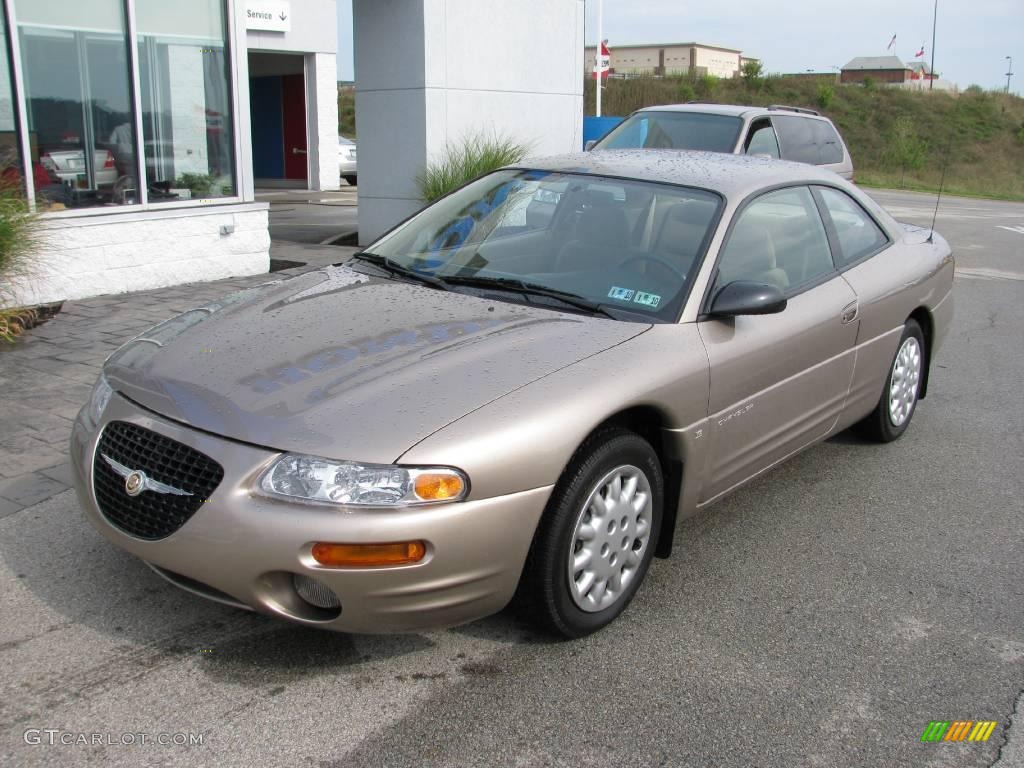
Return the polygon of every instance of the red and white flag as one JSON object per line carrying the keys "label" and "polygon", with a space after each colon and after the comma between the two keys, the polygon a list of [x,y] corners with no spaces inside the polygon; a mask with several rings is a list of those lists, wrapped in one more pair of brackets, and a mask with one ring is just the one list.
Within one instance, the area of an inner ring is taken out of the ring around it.
{"label": "red and white flag", "polygon": [[887,47],[887,51],[888,50],[892,49],[895,43],[896,39],[896,34],[894,34],[890,42]]}
{"label": "red and white flag", "polygon": [[603,80],[608,77],[610,70],[610,51],[607,46],[607,40],[600,41],[599,49],[592,75],[595,80],[600,76]]}
{"label": "red and white flag", "polygon": [[919,58],[924,56],[925,52],[925,49],[923,45],[922,46],[919,51],[915,54],[915,58]]}

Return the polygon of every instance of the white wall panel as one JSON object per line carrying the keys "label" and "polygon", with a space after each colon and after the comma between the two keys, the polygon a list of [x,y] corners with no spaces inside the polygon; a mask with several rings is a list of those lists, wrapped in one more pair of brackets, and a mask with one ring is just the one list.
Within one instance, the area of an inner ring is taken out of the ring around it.
{"label": "white wall panel", "polygon": [[413,181],[428,161],[467,135],[484,133],[508,137],[529,146],[535,154],[551,154],[577,150],[581,147],[583,68],[583,0],[353,0],[359,155],[360,241],[367,243],[420,206]]}

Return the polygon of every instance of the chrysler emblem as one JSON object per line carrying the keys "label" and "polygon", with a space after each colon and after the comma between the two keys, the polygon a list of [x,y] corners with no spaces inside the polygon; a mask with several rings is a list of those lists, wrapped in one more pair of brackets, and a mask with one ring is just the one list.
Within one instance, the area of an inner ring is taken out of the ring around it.
{"label": "chrysler emblem", "polygon": [[134,497],[147,490],[163,494],[169,494],[183,496],[192,496],[193,494],[158,481],[148,477],[143,471],[130,469],[104,454],[100,454],[109,466],[119,475],[125,479],[125,491],[129,496]]}
{"label": "chrysler emblem", "polygon": [[146,478],[145,474],[139,471],[133,471],[125,478],[125,491],[130,496],[135,496],[142,492],[145,485]]}

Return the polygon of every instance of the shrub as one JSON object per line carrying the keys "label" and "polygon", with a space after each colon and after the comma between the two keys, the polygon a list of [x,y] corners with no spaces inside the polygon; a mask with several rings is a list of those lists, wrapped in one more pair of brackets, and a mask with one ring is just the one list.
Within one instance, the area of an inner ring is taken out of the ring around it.
{"label": "shrub", "polygon": [[889,134],[885,155],[886,162],[900,169],[901,173],[900,185],[904,187],[906,169],[919,170],[924,164],[928,145],[919,137],[914,121],[905,115],[896,119]]}
{"label": "shrub", "polygon": [[201,198],[210,196],[211,191],[216,180],[215,174],[206,174],[185,172],[179,175],[175,182],[177,187],[188,188],[194,197]]}
{"label": "shrub", "polygon": [[529,148],[503,136],[489,136],[479,133],[465,137],[458,145],[448,145],[440,159],[427,165],[417,177],[416,182],[421,199],[428,203],[436,200],[479,176],[507,165],[517,163],[524,158]]}
{"label": "shrub", "polygon": [[697,94],[702,98],[712,98],[718,85],[718,78],[713,75],[705,73],[699,76],[696,82],[696,86]]}
{"label": "shrub", "polygon": [[830,85],[826,84],[822,84],[818,86],[817,99],[818,106],[823,109],[828,109],[831,105],[834,99],[835,93],[834,88]]}
{"label": "shrub", "polygon": [[0,182],[0,340],[12,341],[34,317],[34,312],[29,309],[2,308],[14,300],[14,282],[27,271],[27,259],[36,248],[35,230],[37,217],[30,209],[18,184]]}
{"label": "shrub", "polygon": [[873,90],[876,84],[874,79],[870,76],[865,76],[862,82],[863,87],[867,90]]}
{"label": "shrub", "polygon": [[686,81],[681,81],[678,87],[677,93],[679,102],[685,103],[696,99],[696,92],[691,84]]}

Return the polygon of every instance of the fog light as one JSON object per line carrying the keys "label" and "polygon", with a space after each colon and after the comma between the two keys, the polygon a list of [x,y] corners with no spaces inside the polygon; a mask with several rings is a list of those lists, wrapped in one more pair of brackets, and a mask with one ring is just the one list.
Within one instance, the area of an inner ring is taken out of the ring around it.
{"label": "fog light", "polygon": [[341,607],[340,599],[331,589],[321,582],[311,577],[300,574],[293,574],[293,585],[298,595],[306,602],[316,607],[326,610],[335,610]]}
{"label": "fog light", "polygon": [[312,548],[312,557],[321,565],[332,567],[375,567],[412,564],[421,561],[426,553],[426,544],[422,541],[409,541],[392,543],[374,544],[316,543]]}

